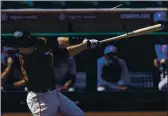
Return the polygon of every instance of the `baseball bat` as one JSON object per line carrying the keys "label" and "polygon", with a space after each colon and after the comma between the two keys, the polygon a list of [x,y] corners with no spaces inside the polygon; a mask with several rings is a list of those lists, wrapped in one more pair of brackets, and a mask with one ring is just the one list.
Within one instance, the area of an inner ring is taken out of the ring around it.
{"label": "baseball bat", "polygon": [[157,25],[150,26],[136,30],[132,31],[133,32],[129,32],[125,34],[124,34],[114,37],[102,40],[102,41],[99,42],[101,43],[110,42],[110,41],[123,39],[127,38],[141,35],[146,34],[150,32],[153,32],[158,31],[162,29],[162,25],[160,24],[155,24]]}

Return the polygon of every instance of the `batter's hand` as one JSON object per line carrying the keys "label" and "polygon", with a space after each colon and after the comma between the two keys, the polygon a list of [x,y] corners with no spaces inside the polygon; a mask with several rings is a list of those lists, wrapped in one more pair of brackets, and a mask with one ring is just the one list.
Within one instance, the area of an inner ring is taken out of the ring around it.
{"label": "batter's hand", "polygon": [[100,44],[100,42],[98,40],[94,39],[90,39],[90,40],[85,38],[83,41],[84,42],[82,43],[87,42],[87,47],[90,48],[95,48],[99,46]]}

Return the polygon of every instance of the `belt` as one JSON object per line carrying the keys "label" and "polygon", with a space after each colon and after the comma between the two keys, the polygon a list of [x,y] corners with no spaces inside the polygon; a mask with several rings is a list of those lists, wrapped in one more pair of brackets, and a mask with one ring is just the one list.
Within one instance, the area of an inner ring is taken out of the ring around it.
{"label": "belt", "polygon": [[53,90],[56,90],[56,88],[48,88],[50,89],[40,90],[36,91],[38,90],[29,90],[30,92],[41,93],[45,93],[49,92]]}

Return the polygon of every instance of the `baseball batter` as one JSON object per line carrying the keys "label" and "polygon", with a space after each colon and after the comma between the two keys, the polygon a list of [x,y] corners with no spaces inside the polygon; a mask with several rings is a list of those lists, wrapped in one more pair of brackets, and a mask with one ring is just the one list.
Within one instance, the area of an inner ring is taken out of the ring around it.
{"label": "baseball batter", "polygon": [[58,44],[56,44],[55,40],[42,39],[38,39],[34,37],[28,32],[20,31],[16,31],[13,35],[14,38],[11,40],[13,43],[13,47],[17,48],[22,56],[21,61],[22,66],[21,67],[24,77],[25,82],[26,80],[28,91],[29,91],[27,97],[27,104],[30,110],[34,116],[56,116],[56,112],[58,111],[65,116],[84,116],[84,112],[72,102],[72,101],[56,90],[55,85],[55,80],[54,73],[52,67],[53,59],[53,55],[48,51],[51,50],[54,55],[63,59],[68,57],[76,55],[85,50],[89,48],[93,48],[97,47],[99,43],[97,40],[93,39],[89,40],[85,39],[82,43],[62,49],[58,49]]}

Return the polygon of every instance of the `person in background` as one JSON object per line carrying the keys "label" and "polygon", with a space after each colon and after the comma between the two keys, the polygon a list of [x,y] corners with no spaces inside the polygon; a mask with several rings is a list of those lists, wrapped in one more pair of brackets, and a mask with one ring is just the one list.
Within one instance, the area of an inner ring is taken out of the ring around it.
{"label": "person in background", "polygon": [[[60,59],[59,57],[55,56],[54,57],[54,62],[53,67],[56,79],[56,86],[59,91],[73,91],[76,89],[73,86],[75,82],[76,78],[76,63],[74,57],[68,57],[68,59]],[[59,48],[66,48],[70,45],[69,42],[69,38],[61,37],[60,36],[57,40],[59,45]]]}
{"label": "person in background", "polygon": [[22,76],[22,72],[21,74],[19,66],[20,62],[19,59],[18,52],[15,48],[4,46],[2,47],[1,60],[1,82],[2,90],[5,91],[26,91],[26,85],[25,81]]}
{"label": "person in background", "polygon": [[126,64],[125,61],[117,56],[117,48],[115,46],[111,45],[109,46],[107,46],[104,51],[104,56],[98,59],[97,62],[97,76],[98,80],[97,87],[97,91],[114,91],[127,90],[128,88],[129,83],[130,79],[128,75],[128,69]]}
{"label": "person in background", "polygon": [[157,59],[155,59],[154,64],[155,67],[158,67],[159,71],[160,82],[158,84],[158,89],[161,90],[168,90],[168,45],[166,44],[162,44],[164,45],[155,45],[155,49],[157,57]]}
{"label": "person in background", "polygon": [[[164,37],[160,39],[160,44],[155,44],[154,49],[155,49],[156,57],[153,62],[154,62],[155,73],[154,76],[154,88],[158,88],[160,90],[167,90],[168,88],[168,46],[167,42],[168,44],[168,38],[166,37]],[[164,32],[167,28],[167,16],[166,12],[156,12],[154,15],[154,23],[157,24],[162,24],[163,28],[162,32],[163,30]]]}

